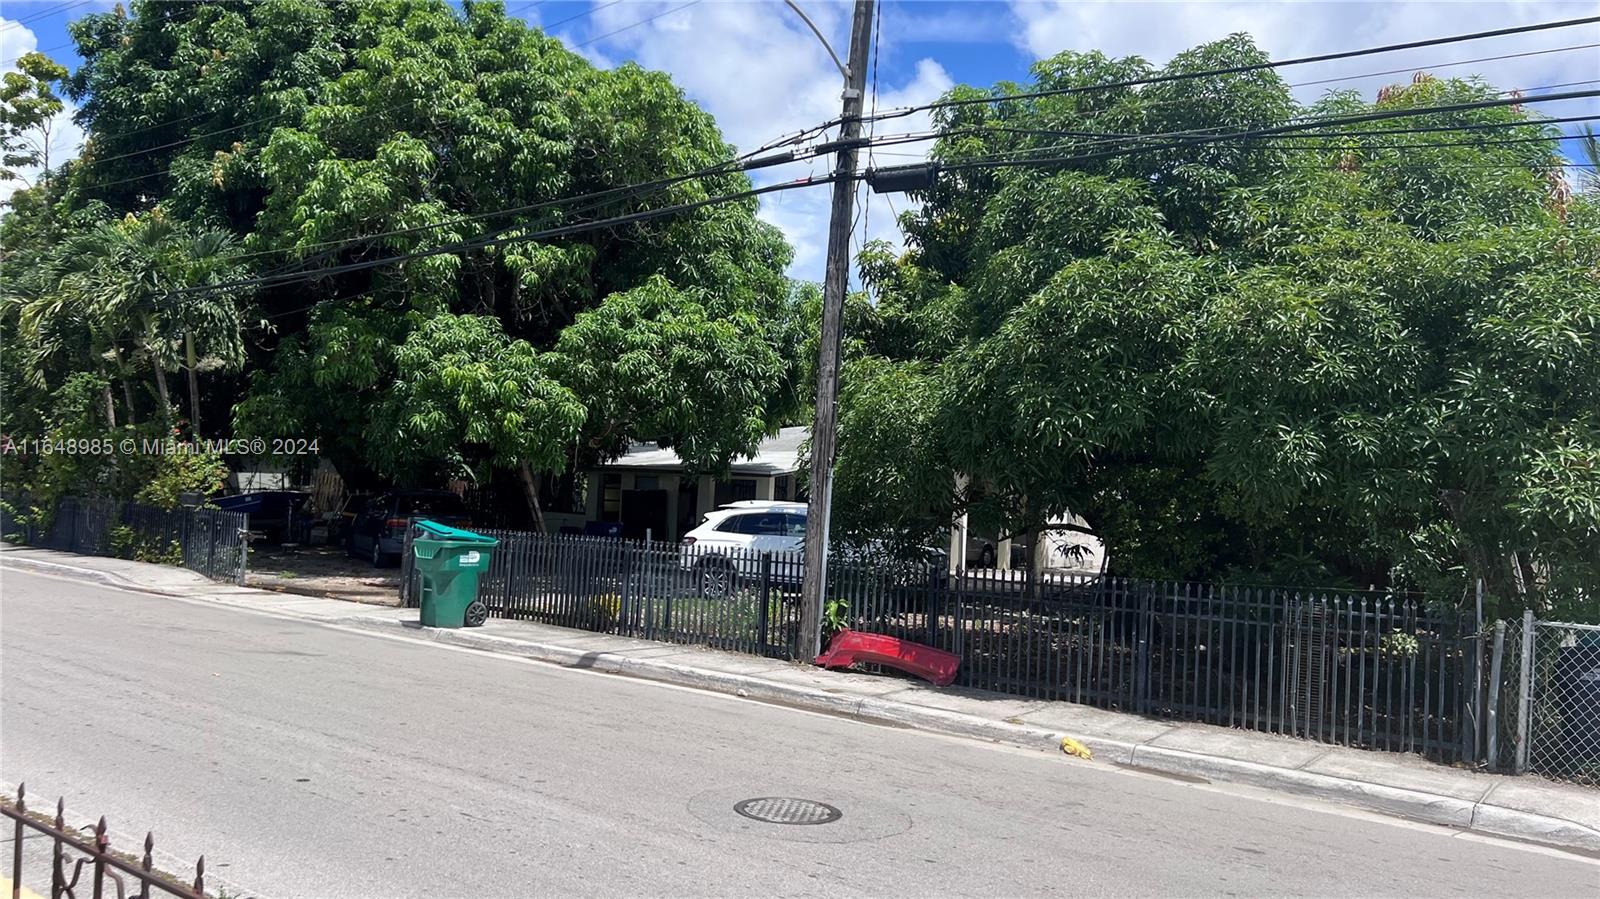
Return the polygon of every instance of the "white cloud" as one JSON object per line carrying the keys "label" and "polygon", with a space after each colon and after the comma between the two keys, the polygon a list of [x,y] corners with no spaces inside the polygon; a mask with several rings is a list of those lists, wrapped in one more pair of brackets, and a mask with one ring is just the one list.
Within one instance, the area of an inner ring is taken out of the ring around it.
{"label": "white cloud", "polygon": [[[774,139],[838,116],[843,80],[824,49],[801,20],[780,3],[705,2],[674,12],[683,0],[597,5],[585,31],[593,35],[628,29],[580,50],[594,59],[631,59],[648,68],[666,71],[689,96],[714,115],[725,137],[742,151],[752,150]],[[829,188],[820,187],[772,194],[763,199],[760,216],[782,229],[797,252],[790,273],[798,277],[821,280],[829,207]],[[879,83],[878,104],[882,109],[934,100],[953,83],[943,67],[933,60],[921,60],[903,84]],[[842,58],[848,45],[849,5],[808,0],[802,5]],[[753,172],[760,185],[804,176],[806,163]],[[875,205],[872,216],[873,236],[885,236],[890,216]],[[927,127],[926,117],[896,120],[895,132]],[[818,159],[810,168],[817,174],[825,172],[832,162]],[[570,47],[577,43],[562,35]]]}
{"label": "white cloud", "polygon": [[[48,129],[47,147],[50,164],[55,167],[77,156],[84,138],[83,132],[71,118],[77,108],[67,99],[63,111],[53,118]],[[16,24],[12,21],[0,16],[0,59],[14,60],[38,48],[37,36],[25,26]],[[42,171],[41,165],[18,169],[20,178],[15,180],[0,179],[0,205],[7,204],[14,192],[35,182]],[[13,62],[0,69],[0,75],[18,70]]]}

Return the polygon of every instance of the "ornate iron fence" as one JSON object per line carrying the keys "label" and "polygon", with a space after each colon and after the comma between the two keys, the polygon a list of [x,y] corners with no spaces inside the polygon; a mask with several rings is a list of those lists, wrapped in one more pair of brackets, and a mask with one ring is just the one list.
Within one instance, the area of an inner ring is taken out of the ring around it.
{"label": "ornate iron fence", "polygon": [[[146,833],[142,856],[125,855],[112,849],[104,816],[99,819],[91,839],[66,826],[64,800],[58,800],[53,818],[27,809],[25,785],[18,785],[16,800],[0,800],[0,811],[13,822],[10,876],[13,897],[21,896],[24,886],[49,884],[49,897],[74,897],[87,894],[97,898],[113,894],[119,899],[133,895],[146,899],[154,894],[199,899],[205,897],[205,857],[197,859],[192,882],[187,884],[154,868],[154,833]],[[28,877],[25,870],[25,839],[29,837],[43,837],[51,848],[48,874]]]}
{"label": "ornate iron fence", "polygon": [[132,502],[66,497],[59,500],[46,527],[31,524],[17,533],[25,542],[34,546],[92,555],[125,557],[186,567],[215,580],[244,584],[248,563],[248,514],[212,509],[179,507],[171,510]]}

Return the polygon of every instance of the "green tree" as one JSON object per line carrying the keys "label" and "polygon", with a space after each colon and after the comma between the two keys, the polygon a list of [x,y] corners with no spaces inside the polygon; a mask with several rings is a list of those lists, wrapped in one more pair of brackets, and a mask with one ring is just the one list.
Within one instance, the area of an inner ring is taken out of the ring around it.
{"label": "green tree", "polygon": [[507,338],[493,317],[441,314],[428,319],[399,346],[394,357],[398,379],[368,426],[366,438],[377,451],[373,459],[380,469],[396,475],[412,472],[419,460],[447,458],[464,474],[472,474],[473,453],[490,465],[514,468],[521,477],[530,510],[539,529],[544,530],[535,474],[565,469],[568,449],[577,437],[586,413],[574,393],[550,376],[551,361],[524,341]]}
{"label": "green tree", "polygon": [[0,79],[0,180],[23,180],[18,169],[39,166],[48,171],[52,165],[50,157],[54,119],[65,109],[62,99],[55,93],[54,85],[67,77],[67,70],[41,53],[30,52],[15,60],[15,71],[7,71]]}
{"label": "green tree", "polygon": [[[31,192],[23,202],[66,215],[65,234],[5,226],[33,253],[38,245],[89,239],[105,221],[165,219],[180,236],[160,243],[160,277],[184,285],[224,284],[245,273],[305,275],[240,296],[177,291],[170,309],[150,290],[115,308],[148,314],[92,318],[106,333],[97,352],[55,351],[39,371],[47,383],[99,359],[111,387],[149,376],[161,394],[172,371],[189,375],[189,419],[217,428],[215,409],[232,407],[229,425],[242,434],[315,438],[348,477],[428,477],[498,466],[519,470],[515,440],[424,441],[393,425],[418,360],[406,347],[443,338],[425,331],[432,319],[485,319],[506,340],[587,381],[572,388],[586,413],[615,399],[613,373],[577,364],[604,321],[643,313],[651,328],[704,320],[715,332],[713,346],[737,348],[736,367],[704,354],[700,396],[723,404],[694,422],[635,398],[608,407],[565,453],[568,465],[590,462],[622,446],[599,432],[694,445],[698,464],[715,471],[772,429],[799,406],[802,327],[794,288],[783,274],[792,254],[776,230],[756,219],[753,199],[550,241],[520,241],[355,271],[338,271],[343,264],[427,251],[490,235],[515,238],[532,230],[746,190],[745,175],[721,170],[646,193],[631,185],[718,166],[734,155],[712,120],[664,75],[634,66],[600,70],[491,2],[380,0],[355,5],[292,0],[176,4],[136,0],[126,8],[81,17],[69,27],[84,63],[65,82],[89,139],[50,197]],[[87,346],[91,309],[51,318]],[[684,299],[656,308],[639,306],[660,278]],[[485,377],[524,378],[526,358],[511,351],[491,357],[509,368]],[[680,362],[657,335],[658,364],[681,381]],[[574,326],[567,353],[548,356]],[[548,459],[529,457],[530,471],[543,471]],[[593,202],[563,203],[569,197],[598,193]],[[238,379],[205,375],[238,368]],[[138,395],[122,404],[145,410]]]}
{"label": "green tree", "polygon": [[792,410],[783,383],[789,375],[788,363],[769,340],[762,322],[750,313],[736,310],[718,316],[717,307],[727,307],[701,291],[680,291],[660,275],[631,290],[610,295],[596,308],[579,314],[572,325],[563,330],[555,348],[561,380],[582,397],[589,413],[585,430],[590,450],[602,456],[622,451],[629,442],[649,438],[674,447],[692,470],[723,473],[734,456],[752,454],[762,438],[782,425]]}
{"label": "green tree", "polygon": [[[909,249],[900,259],[865,253],[861,274],[879,297],[850,352],[859,386],[843,390],[840,485],[842,529],[940,527],[960,510],[988,516],[1006,532],[1029,531],[1068,510],[1084,515],[1106,540],[1114,569],[1145,576],[1315,579],[1318,583],[1388,583],[1455,599],[1479,576],[1499,599],[1592,617],[1600,574],[1600,484],[1592,477],[1600,443],[1600,230],[1593,200],[1563,190],[1554,128],[1511,106],[1400,119],[1391,128],[1495,124],[1495,130],[1392,133],[1373,125],[1185,149],[1129,138],[1118,154],[1085,153],[1060,131],[1155,135],[1193,129],[1237,130],[1312,116],[1457,104],[1499,96],[1482,81],[1427,78],[1384,90],[1374,104],[1342,92],[1302,110],[1270,71],[943,109],[936,156],[952,166],[997,154],[1042,160],[1036,166],[950,170],[905,219]],[[1063,54],[1035,66],[1038,87],[1076,86],[1260,61],[1261,54],[1238,36],[1182,54],[1162,70],[1092,54]],[[877,422],[890,414],[935,436],[919,440]]]}

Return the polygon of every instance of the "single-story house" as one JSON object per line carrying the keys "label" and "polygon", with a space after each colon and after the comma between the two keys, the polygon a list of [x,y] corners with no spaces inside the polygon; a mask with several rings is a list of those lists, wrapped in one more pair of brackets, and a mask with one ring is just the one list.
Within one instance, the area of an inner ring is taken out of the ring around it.
{"label": "single-story house", "polygon": [[583,514],[546,514],[547,524],[553,530],[564,527],[577,530],[589,522],[619,522],[625,538],[642,538],[648,533],[653,540],[676,541],[699,524],[702,515],[724,504],[740,500],[804,500],[803,492],[797,491],[798,451],[809,429],[791,426],[760,442],[753,457],[734,460],[726,477],[720,479],[698,474],[685,465],[674,450],[651,443],[631,445],[625,454],[586,473]]}

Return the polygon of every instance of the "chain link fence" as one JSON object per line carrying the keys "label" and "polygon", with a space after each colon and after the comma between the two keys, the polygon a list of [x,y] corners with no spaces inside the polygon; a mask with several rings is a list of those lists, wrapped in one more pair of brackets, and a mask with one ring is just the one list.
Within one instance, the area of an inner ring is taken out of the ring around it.
{"label": "chain link fence", "polygon": [[1540,621],[1534,623],[1531,664],[1524,664],[1521,669],[1531,672],[1527,726],[1526,769],[1551,778],[1600,788],[1600,626]]}

